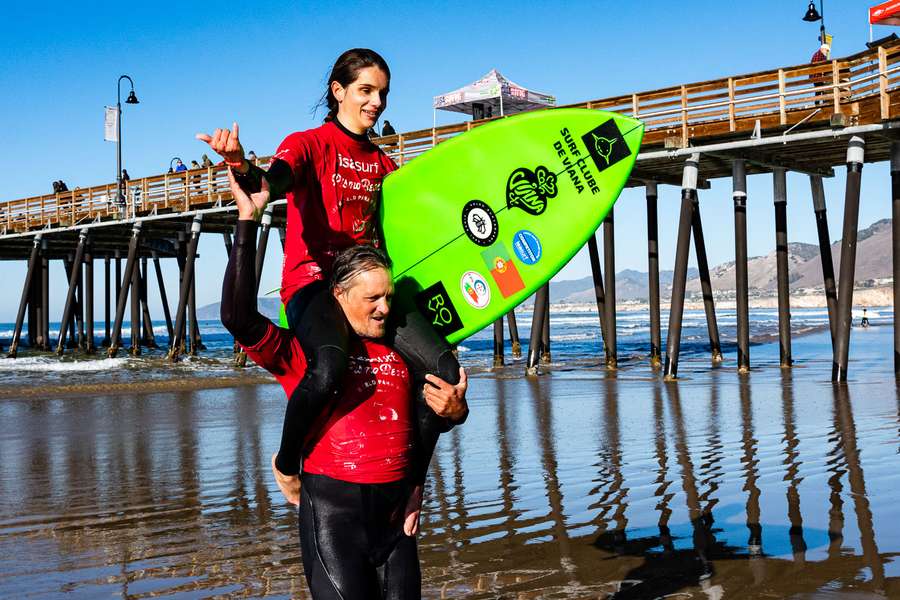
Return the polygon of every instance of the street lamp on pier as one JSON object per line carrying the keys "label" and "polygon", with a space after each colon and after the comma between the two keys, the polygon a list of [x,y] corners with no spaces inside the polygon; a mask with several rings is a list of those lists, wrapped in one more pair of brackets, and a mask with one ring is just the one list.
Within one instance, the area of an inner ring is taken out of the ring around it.
{"label": "street lamp on pier", "polygon": [[815,4],[813,0],[810,0],[807,11],[803,18],[804,21],[811,22],[820,21],[820,43],[826,43],[824,20],[824,15],[823,0],[819,0],[819,10],[816,10]]}
{"label": "street lamp on pier", "polygon": [[121,109],[121,81],[126,78],[131,86],[130,94],[126,100],[126,104],[138,104],[139,102],[135,94],[133,80],[127,75],[123,75],[119,77],[117,84],[117,174],[116,178],[117,186],[117,200],[121,205],[125,200],[122,189],[122,166],[121,143],[122,134],[121,131],[121,122],[122,118]]}

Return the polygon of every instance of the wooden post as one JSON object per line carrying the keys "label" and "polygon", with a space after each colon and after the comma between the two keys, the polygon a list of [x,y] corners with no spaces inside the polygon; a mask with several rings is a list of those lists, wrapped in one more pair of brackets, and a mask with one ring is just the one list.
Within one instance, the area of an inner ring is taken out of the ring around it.
{"label": "wooden post", "polygon": [[513,358],[521,358],[521,346],[514,309],[507,312],[507,320],[510,333],[511,347],[511,353]]}
{"label": "wooden post", "polygon": [[171,342],[173,335],[173,325],[171,319],[164,282],[161,270],[158,254],[156,251],[152,251],[151,255],[154,263],[160,297],[167,329],[169,340]]}
{"label": "wooden post", "polygon": [[843,233],[841,244],[841,252],[838,299],[838,314],[832,374],[832,382],[846,382],[847,378],[850,330],[851,326],[853,293],[855,280],[855,267],[861,176],[863,165],[865,141],[860,137],[854,136],[849,142],[847,156],[847,175],[845,195]]}
{"label": "wooden post", "polygon": [[740,159],[735,159],[732,165],[735,242],[735,274],[737,335],[737,365],[739,373],[748,373],[750,368],[749,339],[748,257],[747,242],[747,224],[746,209],[747,203],[745,162]]}
{"label": "wooden post", "polygon": [[790,324],[790,298],[788,264],[788,247],[786,201],[786,168],[775,168],[773,172],[776,240],[776,264],[777,274],[779,335],[780,351],[780,366],[789,367],[792,363]]}
{"label": "wooden post", "polygon": [[[133,276],[133,272],[136,267],[141,231],[141,221],[134,222],[126,261],[124,278],[121,279],[122,285],[117,291],[116,313],[114,324],[112,328],[112,337],[108,352],[108,357],[115,357],[120,347],[122,326],[127,299]],[[117,277],[117,287],[120,280],[118,275],[120,260],[119,251],[116,251]]]}
{"label": "wooden post", "polygon": [[41,349],[45,351],[50,351],[49,324],[50,320],[49,313],[49,269],[48,246],[46,240],[42,240],[41,246],[42,250],[41,264],[42,294],[42,305],[44,308],[42,315],[42,335],[43,341]]}
{"label": "wooden post", "polygon": [[647,213],[648,259],[649,318],[650,322],[650,363],[652,368],[659,368],[661,364],[661,330],[660,307],[659,269],[658,220],[657,201],[658,195],[656,182],[652,181],[645,182]]}
{"label": "wooden post", "polygon": [[606,318],[606,299],[603,281],[602,270],[600,265],[599,252],[596,238],[596,234],[592,234],[588,239],[587,245],[589,253],[595,297],[598,313],[598,318],[600,325],[605,361],[609,356],[607,330],[608,322]]}
{"label": "wooden post", "polygon": [[504,341],[503,320],[502,317],[493,322],[493,368],[502,367],[504,364]]}
{"label": "wooden post", "polygon": [[79,238],[69,280],[67,296],[60,325],[60,331],[56,351],[57,355],[62,355],[66,339],[67,330],[71,319],[75,302],[76,289],[80,278],[85,246],[88,236],[87,230],[81,230],[79,234]]}
{"label": "wooden post", "polygon": [[888,69],[886,51],[883,46],[878,46],[878,53],[879,75],[879,86],[880,116],[883,121],[890,119],[890,97],[888,93]]}
{"label": "wooden post", "polygon": [[92,244],[88,243],[84,259],[84,307],[84,320],[86,324],[86,331],[84,347],[85,352],[90,354],[94,353],[96,349],[94,345],[94,281]]}
{"label": "wooden post", "polygon": [[540,356],[540,348],[543,329],[543,321],[546,316],[548,302],[549,298],[548,290],[548,286],[542,286],[537,291],[534,297],[535,301],[533,312],[528,355],[526,367],[526,376],[533,376],[538,374],[538,364]]}
{"label": "wooden post", "polygon": [[141,302],[143,330],[143,344],[148,347],[153,348],[157,347],[153,330],[152,320],[149,309],[148,300],[149,279],[148,262],[147,257],[141,257],[141,264],[140,278],[141,282]]}
{"label": "wooden post", "polygon": [[170,349],[168,358],[173,361],[177,359],[182,349],[185,320],[194,277],[194,268],[203,215],[198,214],[193,219],[191,227],[191,237],[188,243],[186,260],[180,288],[179,300],[174,327],[175,333]]}
{"label": "wooden post", "polygon": [[544,285],[544,293],[546,297],[545,305],[544,309],[545,313],[541,329],[540,360],[541,364],[550,364],[552,360],[551,356],[550,339],[550,298],[549,294],[550,288],[549,282]]}
{"label": "wooden post", "polygon": [[834,270],[828,226],[826,205],[822,178],[818,176],[810,176],[810,182],[817,230],[821,264],[823,275],[823,283],[826,299],[832,345],[833,350],[836,336],[837,310],[837,295]]}
{"label": "wooden post", "polygon": [[712,289],[699,206],[699,198],[695,192],[693,200],[692,230],[700,280],[709,336],[712,359],[713,363],[719,363],[723,360],[715,310],[713,293]]}
{"label": "wooden post", "polygon": [[108,254],[104,258],[104,322],[105,332],[101,345],[107,347],[110,342],[110,295],[111,291],[110,278],[110,258]]}
{"label": "wooden post", "polygon": [[606,296],[605,313],[607,323],[606,334],[607,338],[606,347],[606,369],[617,369],[616,305],[615,274],[614,212],[614,207],[611,207],[603,223],[604,264],[605,274],[605,292]]}
{"label": "wooden post", "polygon": [[29,260],[22,292],[13,335],[9,350],[7,355],[9,359],[17,357],[17,350],[21,334],[26,308],[32,287],[32,282],[36,269],[41,246],[41,234],[37,234],[34,239],[33,246]]}
{"label": "wooden post", "polygon": [[664,379],[669,380],[677,378],[677,373],[680,350],[680,341],[685,295],[688,256],[690,243],[693,215],[693,200],[696,195],[696,191],[700,154],[694,153],[686,160],[683,175],[681,208],[678,231],[667,337],[667,349],[664,370]]}
{"label": "wooden post", "polygon": [[141,298],[141,288],[140,265],[136,255],[134,265],[131,274],[131,280],[130,284],[131,288],[131,348],[128,350],[132,357],[141,355],[141,314],[140,310]]}

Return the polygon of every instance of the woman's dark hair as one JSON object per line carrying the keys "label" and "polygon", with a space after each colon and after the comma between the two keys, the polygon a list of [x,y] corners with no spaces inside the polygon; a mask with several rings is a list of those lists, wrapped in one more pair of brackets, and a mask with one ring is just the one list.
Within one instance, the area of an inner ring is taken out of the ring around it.
{"label": "woman's dark hair", "polygon": [[331,121],[336,117],[338,110],[338,103],[331,90],[331,83],[337,81],[342,87],[347,87],[357,79],[361,70],[370,67],[377,67],[385,73],[390,82],[390,71],[385,59],[373,50],[362,48],[353,48],[342,53],[335,62],[328,79],[325,92],[317,107],[323,105],[328,109],[325,118],[325,122]]}
{"label": "woman's dark hair", "polygon": [[364,272],[379,268],[390,270],[391,262],[383,251],[368,245],[355,245],[340,252],[337,256],[333,265],[331,278],[329,283],[332,291],[339,288],[346,291],[354,278]]}

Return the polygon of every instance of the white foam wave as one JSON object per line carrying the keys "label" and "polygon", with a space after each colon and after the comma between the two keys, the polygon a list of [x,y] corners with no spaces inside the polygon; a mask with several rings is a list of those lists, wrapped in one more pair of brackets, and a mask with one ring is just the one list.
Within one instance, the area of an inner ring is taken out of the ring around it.
{"label": "white foam wave", "polygon": [[35,372],[93,372],[113,370],[121,367],[130,359],[124,358],[93,359],[68,361],[49,357],[39,356],[41,357],[25,357],[0,361],[0,371]]}

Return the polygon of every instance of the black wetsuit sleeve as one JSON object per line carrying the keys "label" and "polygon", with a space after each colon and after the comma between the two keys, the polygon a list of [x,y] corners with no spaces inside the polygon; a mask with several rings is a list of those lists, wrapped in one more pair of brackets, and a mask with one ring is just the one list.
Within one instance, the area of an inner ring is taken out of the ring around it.
{"label": "black wetsuit sleeve", "polygon": [[293,184],[293,173],[288,163],[282,160],[275,159],[270,165],[267,171],[250,162],[248,172],[243,174],[233,171],[237,183],[248,194],[255,193],[261,190],[263,177],[265,178],[269,186],[271,200],[281,199],[285,197],[286,192],[290,190]]}
{"label": "black wetsuit sleeve", "polygon": [[247,347],[254,346],[262,340],[271,323],[266,317],[259,313],[257,308],[255,266],[257,222],[252,220],[238,220],[231,252],[224,276],[220,309],[222,323],[240,345]]}

